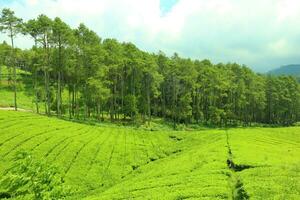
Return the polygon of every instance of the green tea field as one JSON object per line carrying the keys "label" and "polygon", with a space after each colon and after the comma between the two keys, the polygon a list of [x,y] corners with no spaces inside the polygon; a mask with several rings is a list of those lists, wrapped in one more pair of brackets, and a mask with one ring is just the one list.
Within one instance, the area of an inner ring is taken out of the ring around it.
{"label": "green tea field", "polygon": [[96,126],[86,125],[24,112],[0,111],[0,176],[4,175],[6,170],[12,166],[15,153],[20,150],[25,150],[33,155],[36,159],[44,160],[56,166],[62,171],[65,182],[72,190],[67,199],[296,199],[300,199],[300,127],[280,128],[255,128],[219,129],[199,131],[149,131],[125,127]]}

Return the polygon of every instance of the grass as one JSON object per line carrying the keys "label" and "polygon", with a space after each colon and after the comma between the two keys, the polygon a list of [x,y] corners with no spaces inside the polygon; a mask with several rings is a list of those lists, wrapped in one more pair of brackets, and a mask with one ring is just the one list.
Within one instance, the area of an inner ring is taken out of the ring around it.
{"label": "grass", "polygon": [[[18,107],[23,109],[30,110],[35,110],[34,99],[34,93],[32,89],[32,84],[30,78],[26,78],[30,76],[30,74],[29,73],[19,69],[17,69],[17,101]],[[14,107],[14,95],[13,91],[12,84],[9,84],[7,75],[3,77],[1,77],[0,86],[0,107]],[[6,66],[1,66],[1,75],[6,75],[10,74],[9,70]]]}
{"label": "grass", "polygon": [[[199,131],[150,131],[127,127],[94,126],[45,117],[31,113],[8,111],[0,111],[0,175],[13,164],[12,158],[18,150],[26,150],[39,160],[45,160],[57,166],[63,173],[65,184],[72,188],[70,199],[224,199],[277,199],[300,199],[300,127],[282,128],[244,128],[224,130],[220,129],[215,129]],[[235,168],[228,167],[227,163],[230,156],[234,164]]]}

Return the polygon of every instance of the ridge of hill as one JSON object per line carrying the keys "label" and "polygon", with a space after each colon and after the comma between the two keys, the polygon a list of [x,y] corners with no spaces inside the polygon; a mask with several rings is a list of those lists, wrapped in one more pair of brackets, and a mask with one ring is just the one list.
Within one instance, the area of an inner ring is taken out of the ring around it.
{"label": "ridge of hill", "polygon": [[277,75],[289,75],[299,77],[300,75],[300,64],[292,64],[290,65],[285,65],[278,68],[272,70],[268,72],[268,74]]}

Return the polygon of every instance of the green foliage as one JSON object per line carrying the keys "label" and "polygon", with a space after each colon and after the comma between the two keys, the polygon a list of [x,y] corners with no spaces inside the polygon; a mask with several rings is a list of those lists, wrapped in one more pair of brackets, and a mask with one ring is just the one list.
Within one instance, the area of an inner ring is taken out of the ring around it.
{"label": "green foliage", "polygon": [[9,35],[8,36],[12,38],[22,31],[22,19],[15,16],[15,12],[7,8],[3,8],[1,12],[0,23],[0,30],[1,32],[5,32]]}
{"label": "green foliage", "polygon": [[53,167],[47,162],[39,161],[35,159],[28,153],[24,151],[18,151],[13,159],[13,163],[10,168],[6,170],[0,181],[1,188],[4,192],[2,193],[14,198],[39,199],[61,199],[70,193],[68,191],[64,185],[64,181],[59,173],[57,168]]}
{"label": "green foliage", "polygon": [[[45,15],[40,15],[35,19],[30,20],[23,25],[22,20],[14,16],[14,12],[3,8],[0,20],[0,31],[8,33],[11,40],[11,46],[5,43],[0,44],[0,106],[12,106],[12,91],[18,92],[17,99],[23,108],[39,111],[39,105],[43,104],[45,113],[51,115],[54,111],[59,116],[66,116],[75,121],[82,119],[92,124],[109,116],[111,120],[122,124],[127,116],[136,124],[147,122],[139,129],[131,127],[118,127],[102,123],[102,127],[90,126],[27,113],[0,111],[0,157],[1,189],[0,197],[39,199],[58,199],[66,197],[74,199],[129,199],[133,198],[146,199],[184,199],[188,198],[203,199],[227,199],[231,197],[238,199],[266,199],[272,197],[276,199],[300,199],[299,170],[299,127],[281,128],[277,129],[265,128],[219,130],[202,129],[201,125],[216,126],[249,126],[261,123],[289,126],[300,120],[300,87],[295,78],[284,76],[275,77],[256,74],[245,66],[234,63],[225,63],[214,64],[207,60],[194,60],[182,58],[176,53],[169,58],[162,52],[152,54],[139,50],[133,43],[121,43],[114,39],[106,39],[102,41],[98,35],[83,24],[73,30],[59,18],[51,19]],[[31,36],[35,44],[32,49],[24,50],[14,48],[13,39],[20,32]],[[230,154],[241,171],[235,172],[227,166],[230,140]],[[64,181],[75,189],[72,195],[65,187]],[[63,171],[59,173],[57,168],[52,167],[52,162]],[[21,149],[25,149],[27,153],[22,152],[12,156]],[[169,131],[171,126],[178,131]]]}
{"label": "green foliage", "polygon": [[[150,125],[152,118],[162,118],[167,121],[172,121],[175,130],[178,125],[183,127],[187,124],[215,126],[223,127],[228,126],[249,126],[258,123],[289,126],[295,124],[300,118],[300,87],[295,78],[285,76],[273,77],[255,73],[245,66],[234,63],[222,63],[214,64],[207,60],[193,60],[180,57],[177,53],[170,57],[161,52],[157,54],[151,54],[140,50],[132,43],[121,43],[114,39],[107,39],[103,40],[93,31],[83,24],[74,29],[70,27],[58,17],[51,19],[45,15],[40,15],[35,19],[28,20],[22,29],[22,33],[30,35],[34,42],[34,47],[29,50],[23,50],[15,49],[16,60],[26,66],[22,68],[31,73],[32,85],[28,84],[27,90],[33,89],[32,96],[36,111],[42,110],[49,115],[55,112],[59,116],[67,116],[74,119],[97,120],[103,121],[105,115],[115,122],[122,122],[127,116],[136,123],[140,121]],[[22,21],[15,17],[13,11],[3,9],[2,30],[7,30],[4,22],[11,18],[16,21],[14,29],[20,32],[18,28]],[[0,64],[8,64],[11,59],[7,52],[13,49],[5,43],[0,45]],[[10,71],[8,84],[14,87],[12,73]],[[43,109],[39,108],[40,103],[44,105]]]}
{"label": "green foliage", "polygon": [[137,100],[135,96],[133,95],[127,95],[124,100],[124,105],[125,103],[124,109],[124,113],[126,116],[135,117],[138,112],[137,107]]}
{"label": "green foliage", "polygon": [[[34,192],[47,196],[42,190],[49,190],[48,186],[43,187],[43,177],[49,177],[44,180],[50,180],[50,174],[54,175],[53,184],[58,184],[58,190],[66,184],[72,188],[72,193],[66,194],[69,199],[167,199],[184,198],[207,199],[230,199],[231,195],[244,197],[248,195],[251,199],[300,199],[300,184],[298,175],[300,171],[298,147],[300,143],[299,127],[279,128],[238,128],[226,130],[218,129],[204,129],[200,131],[174,131],[159,126],[159,122],[154,117],[151,129],[113,126],[112,124],[103,124],[99,126],[86,125],[24,112],[0,111],[0,174],[19,180],[23,177],[32,177],[32,174],[38,171],[39,175],[32,178],[41,183],[34,191],[33,184],[18,188],[9,193],[1,187],[2,195],[11,195],[15,192],[24,191],[32,193],[27,197],[34,199]],[[240,171],[235,172],[236,178],[230,178],[232,171],[227,165],[228,153],[226,137],[227,131],[234,164],[239,167]],[[14,154],[22,149],[30,153],[26,154],[26,159],[14,160]],[[8,173],[11,166],[16,166],[16,163],[27,171],[21,174],[20,170]],[[61,175],[52,168],[53,164],[58,167]],[[250,166],[248,169],[240,166]],[[65,183],[60,180],[63,176]]]}
{"label": "green foliage", "polygon": [[223,117],[224,111],[221,109],[219,109],[215,107],[210,107],[210,112],[211,124],[216,125],[220,125],[221,123],[222,118],[225,118]]}

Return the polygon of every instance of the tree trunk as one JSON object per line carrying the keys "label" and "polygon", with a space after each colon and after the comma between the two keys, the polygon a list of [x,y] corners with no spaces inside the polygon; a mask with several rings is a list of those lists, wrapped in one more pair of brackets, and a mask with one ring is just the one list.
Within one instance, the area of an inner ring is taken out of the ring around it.
{"label": "tree trunk", "polygon": [[115,77],[114,90],[114,109],[113,107],[114,113],[114,119],[117,119],[117,108],[116,110],[117,106],[116,97],[116,93],[117,87],[116,89],[117,85],[117,77]]}
{"label": "tree trunk", "polygon": [[148,84],[147,91],[147,97],[148,111],[148,124],[150,127],[151,119],[151,106],[150,91],[150,86],[149,75],[148,77],[148,82],[147,86]]}
{"label": "tree trunk", "polygon": [[2,84],[2,66],[0,64],[0,87]]}
{"label": "tree trunk", "polygon": [[59,36],[58,47],[58,54],[59,52],[58,59],[58,67],[59,67],[58,71],[57,90],[57,115],[60,116],[61,116],[61,83],[62,69],[61,71],[62,65],[62,46],[60,37]]}
{"label": "tree trunk", "polygon": [[68,95],[69,93],[68,98],[68,103],[69,101],[68,105],[69,104],[68,108],[69,107],[68,109],[69,113],[69,119],[73,118],[72,117],[72,101],[73,99],[71,95],[73,94],[71,91],[71,85],[69,85],[68,90]]}
{"label": "tree trunk", "polygon": [[14,54],[14,44],[13,31],[11,27],[10,28],[10,36],[12,49],[11,52],[11,60],[13,67],[13,82],[14,88],[13,86],[14,92],[14,106],[16,112],[17,110],[17,93],[16,89],[17,87],[16,70],[16,66]]}
{"label": "tree trunk", "polygon": [[165,88],[163,84],[162,88],[161,101],[162,105],[161,112],[163,118],[165,119],[166,117],[166,106],[165,101],[166,103],[165,96]]}
{"label": "tree trunk", "polygon": [[13,73],[14,81],[14,103],[15,111],[17,111],[17,86],[16,71],[16,67],[14,63]]}
{"label": "tree trunk", "polygon": [[49,63],[49,59],[50,54],[49,56],[48,39],[46,34],[45,34],[43,39],[44,45],[45,57],[44,72],[45,90],[45,112],[49,117],[50,113],[50,100],[49,83],[49,73],[48,69],[50,61]]}
{"label": "tree trunk", "polygon": [[123,115],[123,120],[125,118],[124,109],[124,75],[122,75],[121,80],[121,111]]}
{"label": "tree trunk", "polygon": [[176,129],[176,94],[177,96],[176,91],[176,84],[174,76],[172,77],[173,81],[172,80],[173,84],[173,128]]}
{"label": "tree trunk", "polygon": [[49,115],[48,114],[47,101],[47,90],[48,92],[47,87],[47,79],[46,66],[44,66],[44,80],[45,94],[45,114]]}
{"label": "tree trunk", "polygon": [[75,112],[76,118],[79,119],[79,109],[78,94],[78,84],[76,84],[75,89],[75,106],[76,104]]}
{"label": "tree trunk", "polygon": [[34,75],[35,73],[34,77],[35,75],[34,79],[34,83],[35,97],[36,111],[39,115],[39,111],[38,96],[37,81],[37,70],[36,68]]}
{"label": "tree trunk", "polygon": [[47,71],[47,103],[48,111],[48,115],[51,115],[51,106],[50,91],[49,87],[50,83],[50,74],[48,70]]}
{"label": "tree trunk", "polygon": [[114,84],[112,87],[112,97],[110,99],[110,117],[112,123],[114,120],[114,95],[115,97],[114,90]]}
{"label": "tree trunk", "polygon": [[85,83],[84,90],[84,97],[85,95],[84,102],[84,119],[86,119],[87,115],[87,111],[88,113],[87,108],[87,86]]}
{"label": "tree trunk", "polygon": [[57,116],[61,116],[61,95],[60,97],[61,91],[61,73],[62,72],[58,71],[57,84]]}
{"label": "tree trunk", "polygon": [[73,84],[72,95],[72,105],[71,110],[72,108],[72,115],[74,118],[75,114],[75,84]]}
{"label": "tree trunk", "polygon": [[101,104],[100,99],[97,103],[97,117],[98,121],[101,121],[101,115],[100,117],[101,109]]}

